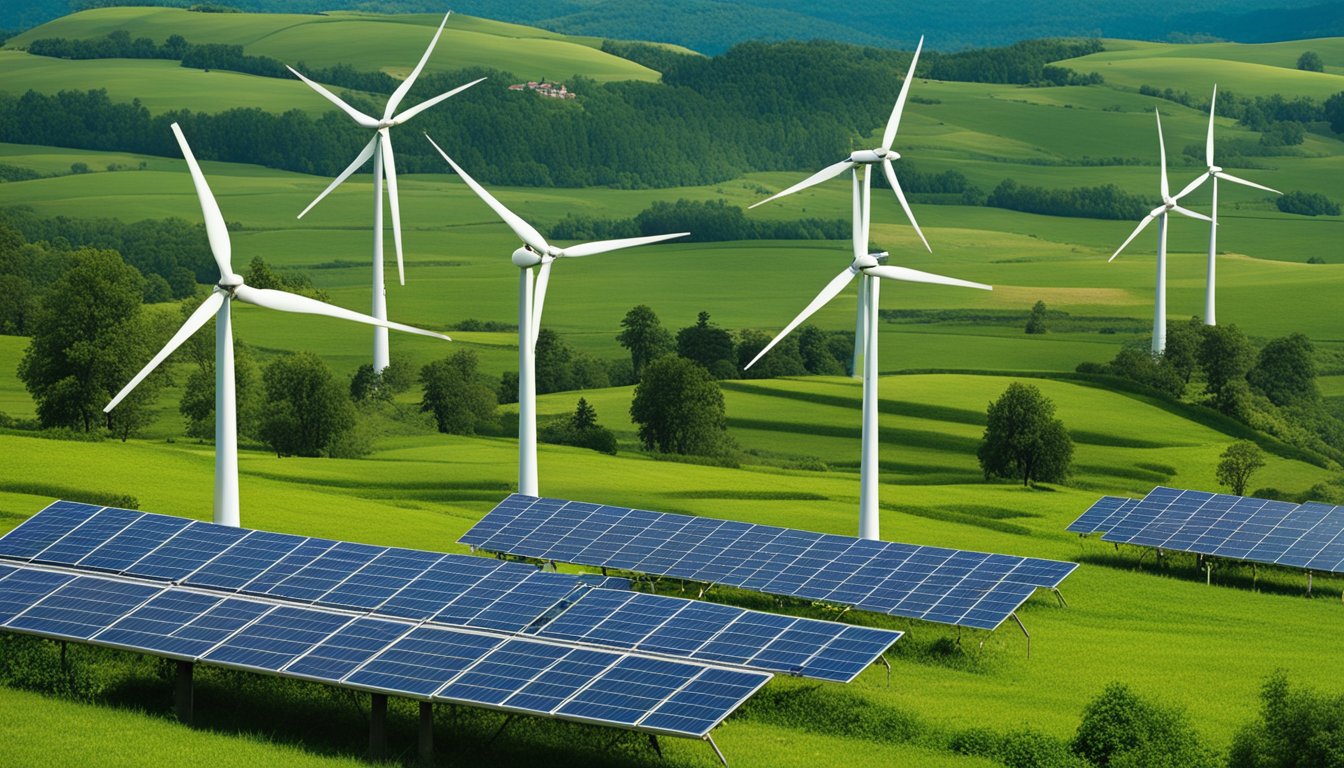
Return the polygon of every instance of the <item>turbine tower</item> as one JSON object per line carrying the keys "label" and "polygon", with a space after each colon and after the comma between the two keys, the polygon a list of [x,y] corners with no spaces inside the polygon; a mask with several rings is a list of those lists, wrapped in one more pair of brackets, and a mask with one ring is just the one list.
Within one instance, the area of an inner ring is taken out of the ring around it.
{"label": "turbine tower", "polygon": [[1211,97],[1209,123],[1206,144],[1206,171],[1189,184],[1176,196],[1179,199],[1200,186],[1207,180],[1212,180],[1211,220],[1207,268],[1206,294],[1204,323],[1211,326],[1216,325],[1215,300],[1215,269],[1218,205],[1218,180],[1223,180],[1277,194],[1283,194],[1277,190],[1225,173],[1214,161],[1214,126],[1216,91],[1216,84]]}
{"label": "turbine tower", "polygon": [[[818,172],[803,181],[749,207],[750,209],[836,177],[859,166],[867,168],[880,164],[889,183],[907,217],[927,249],[932,252],[928,242],[919,227],[894,171],[891,160],[900,159],[900,154],[892,150],[907,97],[924,39],[921,37],[883,134],[881,146],[869,150],[853,151],[849,157]],[[865,346],[865,328],[868,300],[867,281],[860,281],[855,326],[855,341],[851,366],[851,375],[856,378],[862,376],[859,364],[862,350]]]}
{"label": "turbine tower", "polygon": [[[539,497],[537,465],[535,394],[535,348],[552,264],[558,259],[588,256],[686,236],[688,232],[593,242],[561,248],[548,244],[538,231],[502,204],[449,157],[433,140],[428,140],[462,179],[509,227],[522,240],[523,245],[512,253],[512,263],[520,269],[518,326],[519,340],[519,494]],[[534,286],[532,267],[539,267]]]}
{"label": "turbine tower", "polygon": [[[364,114],[292,67],[287,67],[293,74],[352,118],[360,127],[374,130],[373,136],[348,167],[315,199],[297,217],[301,218],[370,159],[374,158],[374,227],[372,293],[372,316],[381,320],[387,319],[385,283],[383,273],[383,184],[385,179],[391,214],[399,281],[404,285],[404,263],[398,189],[394,157],[390,136],[390,128],[403,124],[420,113],[485,79],[481,78],[434,97],[398,114],[394,114],[426,64],[452,12],[444,18],[424,54],[412,71],[390,96],[381,119]],[[375,372],[381,372],[389,365],[390,357],[387,328],[379,326],[374,331],[373,365]]]}
{"label": "turbine tower", "polygon": [[992,290],[991,286],[902,267],[884,265],[888,254],[881,252],[869,252],[871,181],[866,168],[860,194],[859,169],[852,169],[853,261],[847,269],[831,280],[804,310],[787,325],[746,367],[750,368],[788,334],[842,291],[857,276],[861,281],[861,295],[865,296],[864,337],[866,346],[863,364],[860,513],[859,520],[859,538],[878,539],[880,535],[878,503],[878,367],[879,279],[886,279]]}
{"label": "turbine tower", "polygon": [[220,279],[207,298],[169,341],[109,403],[103,410],[109,412],[174,351],[213,317],[216,321],[216,390],[215,427],[216,453],[213,519],[215,523],[237,527],[239,520],[234,352],[231,325],[231,302],[237,300],[274,310],[328,316],[448,340],[447,336],[368,316],[288,292],[246,286],[242,276],[234,272],[231,263],[231,246],[224,218],[196,160],[178,125],[174,123],[172,128],[190,170],[203,213],[209,244],[220,273]]}
{"label": "turbine tower", "polygon": [[1108,260],[1113,261],[1137,235],[1155,219],[1159,219],[1159,234],[1153,335],[1151,351],[1154,356],[1165,352],[1166,336],[1166,267],[1168,214],[1173,211],[1192,218],[1212,222],[1211,218],[1180,206],[1179,201],[1189,188],[1173,198],[1170,193],[1166,162],[1165,148],[1159,113],[1155,109],[1160,153],[1160,193],[1163,202],[1142,219],[1129,236]]}

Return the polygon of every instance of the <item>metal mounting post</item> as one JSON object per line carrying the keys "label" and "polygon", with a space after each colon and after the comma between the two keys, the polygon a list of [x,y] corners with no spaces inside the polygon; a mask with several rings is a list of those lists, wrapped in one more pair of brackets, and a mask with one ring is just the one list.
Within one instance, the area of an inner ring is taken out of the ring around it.
{"label": "metal mounting post", "polygon": [[511,722],[513,722],[515,715],[509,714],[504,721],[487,743],[488,745],[493,743],[504,731]]}
{"label": "metal mounting post", "polygon": [[1309,598],[1312,594],[1313,580],[1313,573],[1310,569],[1307,572],[1307,589],[1306,594]]}
{"label": "metal mounting post", "polygon": [[891,685],[892,667],[890,663],[883,654],[878,657],[885,667],[886,669],[886,681],[889,687]]}
{"label": "metal mounting post", "polygon": [[387,694],[373,693],[371,697],[369,744],[369,752],[372,760],[381,760],[386,752],[386,732]]}
{"label": "metal mounting post", "polygon": [[433,760],[433,706],[431,702],[421,701],[419,705],[418,755],[421,762],[426,765],[432,764]]}
{"label": "metal mounting post", "polygon": [[648,738],[650,745],[659,758],[664,757],[656,734],[649,733]]}
{"label": "metal mounting post", "polygon": [[1069,607],[1067,602],[1063,596],[1061,591],[1057,588],[1053,588],[1051,591],[1053,592],[1061,606],[1062,607],[1067,608]]}
{"label": "metal mounting post", "polygon": [[194,667],[193,662],[179,661],[176,664],[176,676],[174,696],[176,713],[179,721],[184,724],[191,725],[194,713],[193,671]]}
{"label": "metal mounting post", "polygon": [[1027,649],[1026,653],[1028,660],[1031,656],[1031,636],[1020,619],[1014,611],[1010,616],[1020,628],[1026,638]]}
{"label": "metal mounting post", "polygon": [[714,741],[710,734],[706,734],[704,738],[712,748],[722,765],[727,768],[728,764],[722,752]]}

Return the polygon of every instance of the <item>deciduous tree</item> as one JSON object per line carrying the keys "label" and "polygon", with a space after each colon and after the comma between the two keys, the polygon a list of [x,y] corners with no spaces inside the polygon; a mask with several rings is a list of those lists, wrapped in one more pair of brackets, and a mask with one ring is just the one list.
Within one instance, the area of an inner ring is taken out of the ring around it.
{"label": "deciduous tree", "polygon": [[997,477],[1022,480],[1024,486],[1034,481],[1061,482],[1069,475],[1073,449],[1071,438],[1061,421],[1054,417],[1055,405],[1033,385],[1013,382],[1001,396],[988,406],[988,422],[978,454],[979,461],[986,478]]}
{"label": "deciduous tree", "polygon": [[279,455],[319,456],[326,454],[344,435],[355,427],[356,413],[342,385],[336,380],[325,363],[312,352],[299,352],[284,356],[267,365],[262,376],[267,398],[262,411],[260,430],[262,439]]}
{"label": "deciduous tree", "polygon": [[657,359],[647,365],[636,389],[630,411],[632,419],[638,426],[638,435],[646,449],[668,453],[710,455],[722,452],[727,444],[725,405],[722,392],[706,368],[688,359],[669,355]]}
{"label": "deciduous tree", "polygon": [[645,366],[651,361],[672,351],[673,345],[670,333],[662,327],[658,317],[648,305],[638,305],[629,310],[621,322],[623,330],[617,337],[618,342],[630,352],[636,380],[641,377]]}
{"label": "deciduous tree", "polygon": [[463,349],[447,357],[424,366],[421,370],[420,377],[424,392],[420,408],[422,412],[432,413],[439,431],[450,434],[473,434],[480,428],[495,421],[497,401],[494,389],[478,371],[478,363],[475,351]]}
{"label": "deciduous tree", "polygon": [[1221,455],[1216,471],[1216,476],[1219,483],[1230,488],[1232,493],[1239,496],[1243,495],[1252,475],[1265,464],[1263,451],[1251,441],[1240,440],[1231,444]]}

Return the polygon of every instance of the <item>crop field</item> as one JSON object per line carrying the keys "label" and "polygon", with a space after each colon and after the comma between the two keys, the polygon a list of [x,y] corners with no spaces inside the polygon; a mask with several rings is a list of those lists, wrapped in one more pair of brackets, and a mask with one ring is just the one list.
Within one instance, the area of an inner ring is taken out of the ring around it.
{"label": "crop field", "polygon": [[[1185,711],[1202,738],[1220,753],[1258,710],[1260,684],[1276,670],[1332,693],[1344,689],[1337,662],[1344,579],[1317,577],[1308,599],[1304,573],[1219,566],[1207,584],[1191,557],[1154,555],[1068,534],[1063,528],[1103,494],[1139,496],[1158,485],[1214,490],[1220,452],[1250,430],[1206,409],[1115,390],[1072,375],[1078,363],[1109,361],[1125,343],[1145,343],[1152,320],[1156,226],[1111,264],[1106,260],[1137,222],[1036,215],[985,206],[912,204],[934,253],[925,252],[888,190],[874,190],[873,241],[900,265],[992,284],[992,293],[888,282],[881,308],[929,311],[880,326],[881,537],[888,540],[1061,559],[1082,565],[1061,587],[1068,606],[1041,592],[1020,612],[1032,644],[1010,622],[992,634],[852,612],[843,619],[908,631],[888,656],[894,671],[872,667],[848,687],[780,677],[713,734],[733,766],[817,766],[853,754],[851,764],[988,768],[995,763],[950,751],[951,737],[974,727],[1071,739],[1084,706],[1114,680]],[[1173,187],[1201,172],[1207,113],[1137,93],[1140,85],[1163,85],[1204,98],[1213,83],[1242,95],[1328,96],[1344,89],[1344,38],[1264,45],[1105,42],[1106,51],[1062,64],[1106,77],[1105,86],[1041,88],[918,80],[896,148],[926,173],[956,169],[987,193],[1004,179],[1055,189],[1110,184],[1158,203],[1153,109],[1161,111]],[[540,396],[542,422],[571,413],[582,395],[620,442],[617,456],[542,443],[539,478],[545,495],[848,534],[856,529],[861,383],[843,376],[723,381],[729,433],[741,450],[740,467],[659,460],[640,450],[627,386]],[[197,729],[171,720],[170,683],[153,661],[125,658],[94,703],[0,686],[0,763],[37,766],[178,764],[340,766],[362,764],[368,701],[321,689],[198,670]],[[165,8],[107,8],[81,12],[12,38],[0,53],[0,91],[106,87],[114,101],[139,97],[151,111],[239,106],[324,112],[323,103],[296,83],[145,61],[62,61],[17,51],[37,37],[98,37],[124,27],[134,36],[243,44],[247,53],[405,75],[440,19],[434,16],[200,14]],[[372,453],[362,459],[284,458],[244,440],[239,460],[243,526],[387,545],[466,553],[456,539],[516,486],[517,441],[511,436],[442,436],[420,421],[382,419]],[[575,349],[612,362],[628,355],[615,341],[627,309],[647,303],[674,334],[704,311],[722,328],[778,331],[852,259],[848,241],[751,241],[667,244],[559,263],[553,273],[543,321]],[[466,186],[448,174],[401,175],[407,282],[398,286],[389,233],[386,288],[391,319],[451,333],[453,342],[392,334],[392,354],[418,367],[468,347],[491,377],[517,369],[516,332],[451,331],[466,320],[517,323],[516,238]],[[1218,321],[1236,324],[1257,341],[1302,331],[1326,354],[1344,353],[1344,217],[1286,215],[1265,192],[1220,186]],[[210,518],[214,447],[187,436],[177,407],[190,363],[176,362],[151,424],[128,442],[55,440],[0,428],[0,533],[57,499],[132,496],[145,511]],[[338,306],[368,311],[371,177],[359,174],[301,220],[294,218],[330,179],[242,164],[202,163],[227,221],[238,272],[254,257],[304,274]],[[45,178],[0,184],[0,207],[26,205],[42,216],[201,220],[198,201],[181,158],[0,143],[0,163],[35,170]],[[556,766],[711,766],[713,754],[698,742],[664,739],[665,761],[602,730],[524,720],[493,741],[501,716],[439,707],[437,730],[443,764],[532,764],[543,751]],[[657,80],[658,72],[599,51],[600,40],[453,15],[430,69],[485,65],[529,77]],[[989,404],[1013,381],[1030,381],[1054,402],[1075,443],[1075,472],[1067,484],[1036,487],[985,481],[976,458]],[[570,214],[629,219],[659,200],[721,200],[743,208],[819,169],[799,168],[690,187],[623,190],[487,186],[507,205],[543,230]],[[291,350],[315,351],[343,380],[369,359],[370,331],[349,323],[235,307],[235,333],[264,364]],[[1261,157],[1228,171],[1277,188],[1341,197],[1344,143],[1316,125],[1291,155]],[[1177,219],[1170,230],[1168,317],[1202,315],[1208,224]],[[849,218],[849,187],[842,178],[748,212],[753,219]],[[1252,483],[1297,493],[1339,476],[1264,437],[1268,461]],[[31,420],[36,408],[15,372],[29,340],[0,335],[0,414]],[[1037,300],[1089,324],[1025,335],[1026,314]],[[825,330],[853,330],[856,303],[852,289],[811,318]],[[414,711],[393,703],[392,744],[414,744]],[[937,309],[1021,314],[985,323],[930,317]],[[1318,380],[1327,404],[1344,402],[1344,372],[1328,369]],[[1218,117],[1218,140],[1257,141],[1259,133]],[[1301,50],[1320,53],[1325,73],[1295,70]],[[767,608],[748,594],[714,591],[708,598]],[[818,605],[787,604],[779,610],[835,619]],[[1204,189],[1188,205],[1207,212]],[[501,405],[505,426],[517,407]]]}

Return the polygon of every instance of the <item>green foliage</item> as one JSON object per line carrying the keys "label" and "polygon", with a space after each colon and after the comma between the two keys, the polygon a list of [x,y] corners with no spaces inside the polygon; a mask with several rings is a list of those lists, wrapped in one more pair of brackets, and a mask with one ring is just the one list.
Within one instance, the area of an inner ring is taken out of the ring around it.
{"label": "green foliage", "polygon": [[1255,364],[1246,375],[1247,380],[1255,390],[1269,398],[1275,405],[1282,406],[1301,401],[1316,401],[1319,397],[1316,382],[1316,369],[1313,345],[1304,334],[1297,333],[1269,341],[1260,351]]}
{"label": "green foliage", "polygon": [[1324,117],[1329,123],[1332,130],[1336,133],[1344,133],[1344,90],[1329,97],[1324,103],[1323,107]]}
{"label": "green foliage", "polygon": [[[736,371],[733,338],[727,330],[709,324],[709,312],[700,311],[696,324],[679,330],[676,337],[677,354],[681,356],[699,363],[714,373],[717,365],[720,371],[732,372],[727,378],[736,378]],[[726,361],[728,366],[719,365]],[[724,378],[716,374],[715,378]]]}
{"label": "green foliage", "polygon": [[828,332],[810,324],[805,324],[797,329],[798,350],[806,371],[816,375],[843,375],[847,373],[852,358],[853,334],[848,332]]}
{"label": "green foliage", "polygon": [[1304,51],[1298,59],[1296,65],[1299,70],[1314,72],[1324,72],[1324,65],[1320,55],[1313,51]]}
{"label": "green foliage", "polygon": [[1245,414],[1247,388],[1245,378],[1253,362],[1253,349],[1245,334],[1235,325],[1206,326],[1195,356],[1205,376],[1205,391],[1210,397],[1210,405],[1228,415]]}
{"label": "green foliage", "polygon": [[539,431],[539,438],[545,442],[586,448],[614,456],[617,451],[617,441],[614,433],[598,424],[596,411],[582,396],[578,401],[575,412],[568,418],[545,425]]}
{"label": "green foliage", "polygon": [[1251,476],[1265,465],[1264,452],[1255,444],[1246,440],[1238,440],[1230,445],[1221,455],[1216,470],[1216,476],[1219,483],[1228,487],[1233,495],[1244,495]]}
{"label": "green foliage", "polygon": [[450,434],[474,434],[479,430],[496,422],[495,412],[497,403],[494,387],[479,373],[477,356],[473,350],[463,349],[446,358],[431,363],[421,368],[420,379],[424,392],[420,407],[421,411],[432,413],[439,431]]}
{"label": "green foliage", "polygon": [[985,204],[989,206],[1045,215],[1124,220],[1140,218],[1146,214],[1149,207],[1144,198],[1124,191],[1112,184],[1095,187],[1078,187],[1067,189],[1053,189],[1019,185],[1014,179],[1005,179],[987,197]]}
{"label": "green foliage", "polygon": [[1307,192],[1297,190],[1286,193],[1276,198],[1276,204],[1280,211],[1287,213],[1309,216],[1338,216],[1341,212],[1340,205],[1331,200],[1321,193]]}
{"label": "green foliage", "polygon": [[1280,670],[1268,679],[1262,688],[1260,719],[1241,728],[1233,740],[1228,762],[1229,768],[1338,768],[1344,765],[1344,694],[1321,694],[1309,688],[1291,689],[1286,674]]}
{"label": "green foliage", "polygon": [[748,369],[752,361],[770,342],[772,337],[762,332],[752,329],[739,330],[737,349],[737,360],[743,378],[758,379],[805,375],[808,371],[800,347],[800,336],[791,334],[783,339]]}
{"label": "green foliage", "polygon": [[388,366],[382,372],[375,372],[372,363],[362,364],[351,377],[350,396],[355,403],[364,403],[372,401],[391,402],[395,395],[409,390],[413,383],[412,367],[406,360],[398,358],[390,361]]}
{"label": "green foliage", "polygon": [[1090,764],[1071,751],[1069,744],[1065,741],[1030,730],[1022,730],[1001,734],[981,727],[956,733],[949,744],[952,751],[962,754],[984,757],[1009,768],[1090,768]]}
{"label": "green foliage", "polygon": [[[102,408],[151,355],[145,326],[140,319],[142,277],[113,252],[87,249],[74,253],[74,264],[47,293],[33,323],[34,337],[20,364],[18,374],[36,402],[38,419],[44,427],[65,427],[90,431],[103,420]],[[145,380],[141,385],[146,391],[127,411],[146,406],[160,381]]]}
{"label": "green foliage", "polygon": [[1066,68],[1048,65],[1052,62],[1078,57],[1103,51],[1102,43],[1098,40],[1043,39],[1023,41],[1006,47],[972,50],[949,54],[930,52],[925,55],[918,74],[931,79],[972,82],[1050,85],[1090,85],[1103,83],[1102,77],[1096,73],[1081,75]]}
{"label": "green foliage", "polygon": [[1212,768],[1216,763],[1180,710],[1162,706],[1139,697],[1122,683],[1112,683],[1086,707],[1072,745],[1074,752],[1093,765],[1105,768]]}
{"label": "green foliage", "polygon": [[[188,375],[178,410],[186,420],[186,435],[204,440],[213,440],[215,436],[216,375],[215,358],[212,353],[197,359],[197,364]],[[234,362],[235,376],[236,424],[239,436],[246,439],[258,439],[260,434],[261,415],[265,397],[260,369],[250,347],[235,339]],[[209,341],[212,352],[214,334],[212,321],[196,333]]]}
{"label": "green foliage", "polygon": [[1038,300],[1033,306],[1027,321],[1025,328],[1025,334],[1044,334],[1046,331],[1046,325],[1047,307],[1043,300]]}
{"label": "green foliage", "polygon": [[243,274],[246,284],[253,288],[279,290],[294,293],[323,301],[330,301],[325,292],[315,288],[307,275],[293,270],[276,271],[271,268],[261,256],[255,256],[249,263]]}
{"label": "green foliage", "polygon": [[986,479],[996,477],[1022,480],[1024,487],[1034,481],[1061,482],[1070,474],[1073,449],[1072,440],[1060,420],[1054,418],[1055,405],[1035,386],[1014,381],[998,399],[990,404],[987,413],[987,425],[977,455]]}
{"label": "green foliage", "polygon": [[671,334],[661,326],[661,322],[654,311],[646,305],[637,305],[627,312],[621,322],[622,331],[616,338],[621,345],[630,351],[635,379],[642,377],[645,366],[653,360],[672,352],[674,347]]}
{"label": "green foliage", "polygon": [[1131,380],[1152,388],[1173,398],[1180,397],[1184,390],[1185,382],[1177,368],[1168,362],[1170,358],[1165,355],[1154,357],[1146,345],[1140,341],[1122,348],[1111,362],[1104,367],[1104,372]]}
{"label": "green foliage", "polygon": [[646,449],[665,453],[711,455],[724,453],[729,447],[723,394],[707,369],[695,362],[678,356],[667,355],[648,363],[635,390],[630,410],[632,420],[638,427],[639,438]]}
{"label": "green foliage", "polygon": [[538,394],[570,390],[604,388],[610,385],[605,363],[587,353],[574,351],[556,332],[543,327],[538,333],[534,353],[536,390]]}
{"label": "green foliage", "polygon": [[310,351],[285,355],[266,366],[262,376],[266,397],[260,420],[260,438],[279,456],[313,456],[330,455],[332,448],[355,426],[356,412],[345,391],[322,360]]}

